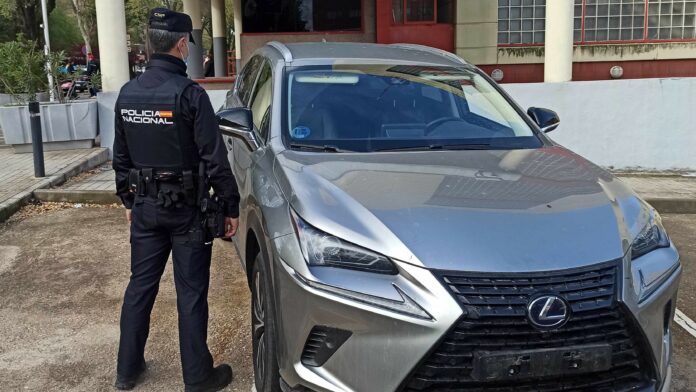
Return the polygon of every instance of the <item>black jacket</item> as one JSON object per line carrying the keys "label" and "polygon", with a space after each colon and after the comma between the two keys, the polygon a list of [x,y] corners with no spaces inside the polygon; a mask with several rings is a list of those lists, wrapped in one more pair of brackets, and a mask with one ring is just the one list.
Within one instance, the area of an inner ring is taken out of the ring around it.
{"label": "black jacket", "polygon": [[[239,217],[239,197],[238,188],[227,157],[227,151],[218,128],[216,116],[208,96],[199,84],[194,84],[184,90],[181,99],[181,115],[184,121],[190,122],[194,131],[194,139],[201,159],[206,162],[208,178],[216,194],[227,202],[227,217]],[[130,170],[134,166],[130,158],[125,135],[122,117],[116,111],[115,116],[115,132],[113,166],[116,173],[116,181],[117,193],[126,208],[131,209],[135,195],[129,191],[128,175]],[[164,54],[154,54],[145,73],[139,77],[139,82],[146,87],[150,86],[155,87],[161,85],[174,75],[186,76],[186,66],[184,62],[176,57]]]}

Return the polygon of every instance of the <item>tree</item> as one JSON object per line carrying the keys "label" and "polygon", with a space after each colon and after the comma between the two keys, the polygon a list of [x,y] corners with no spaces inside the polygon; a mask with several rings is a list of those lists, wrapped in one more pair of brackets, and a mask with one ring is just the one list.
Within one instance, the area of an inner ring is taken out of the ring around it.
{"label": "tree", "polygon": [[78,27],[81,33],[87,53],[92,53],[92,47],[91,45],[92,39],[96,34],[96,9],[94,0],[71,0],[71,4],[77,20]]}
{"label": "tree", "polygon": [[55,51],[68,51],[72,49],[83,41],[80,31],[77,27],[75,21],[75,17],[72,15],[68,15],[64,9],[58,5],[49,16],[50,35],[51,45],[51,49]]}
{"label": "tree", "polygon": [[[43,43],[43,33],[41,27],[42,19],[41,0],[0,0],[0,15],[10,19],[14,19],[15,23],[15,33],[22,33],[27,39]],[[49,14],[55,8],[56,0],[47,0],[47,10]]]}

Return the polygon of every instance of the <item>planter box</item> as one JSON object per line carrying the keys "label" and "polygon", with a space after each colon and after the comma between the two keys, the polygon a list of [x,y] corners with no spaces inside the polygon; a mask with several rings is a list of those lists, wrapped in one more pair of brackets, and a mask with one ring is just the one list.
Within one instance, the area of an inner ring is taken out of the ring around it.
{"label": "planter box", "polygon": [[[28,95],[24,95],[22,101],[17,101],[14,95],[8,94],[0,94],[0,106],[13,105],[25,102],[28,100]],[[41,92],[37,94],[37,98],[39,102],[44,102],[49,100],[49,96],[48,92]]]}
{"label": "planter box", "polygon": [[[41,114],[42,132],[45,151],[60,149],[87,148],[93,147],[95,138],[98,134],[98,109],[96,100],[70,102],[65,104],[47,103],[41,103]],[[31,129],[28,108],[25,104],[24,106],[10,106],[0,107],[0,128],[4,130],[5,143],[13,146],[16,152],[31,152]]]}

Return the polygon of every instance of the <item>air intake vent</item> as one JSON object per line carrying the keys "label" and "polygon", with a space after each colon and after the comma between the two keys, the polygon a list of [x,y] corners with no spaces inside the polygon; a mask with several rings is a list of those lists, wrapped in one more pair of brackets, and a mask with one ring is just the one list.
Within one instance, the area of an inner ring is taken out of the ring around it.
{"label": "air intake vent", "polygon": [[304,347],[301,360],[304,365],[315,367],[322,366],[345,342],[352,334],[350,331],[324,326],[315,326],[310,333]]}

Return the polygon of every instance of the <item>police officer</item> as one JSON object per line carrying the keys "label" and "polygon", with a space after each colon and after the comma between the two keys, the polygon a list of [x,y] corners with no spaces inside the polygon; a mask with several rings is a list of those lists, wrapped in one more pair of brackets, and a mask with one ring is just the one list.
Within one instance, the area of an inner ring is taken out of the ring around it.
{"label": "police officer", "polygon": [[220,199],[225,201],[225,237],[233,236],[237,230],[239,194],[209,98],[200,86],[186,77],[186,64],[192,22],[190,16],[163,8],[156,8],[149,13],[149,40],[155,52],[144,74],[126,84],[121,90],[116,105],[115,135],[113,166],[116,173],[117,192],[126,208],[126,215],[131,227],[131,277],[125,293],[121,316],[116,388],[122,390],[133,389],[145,370],[144,350],[149,330],[150,315],[167,259],[172,252],[179,321],[179,337],[181,361],[186,391],[219,391],[232,381],[232,369],[226,364],[215,367],[207,345],[208,307],[207,299],[210,273],[212,238],[203,228],[202,217],[197,206],[197,195],[202,195],[196,187],[201,162],[205,163],[204,176]]}

